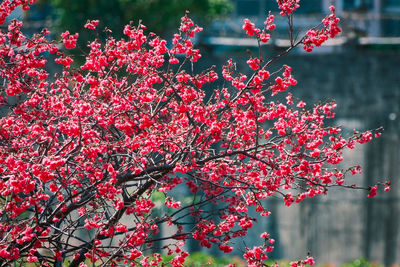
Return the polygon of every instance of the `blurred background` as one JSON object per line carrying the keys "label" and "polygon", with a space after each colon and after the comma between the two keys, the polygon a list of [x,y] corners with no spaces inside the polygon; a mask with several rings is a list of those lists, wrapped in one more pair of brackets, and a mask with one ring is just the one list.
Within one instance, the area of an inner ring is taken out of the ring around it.
{"label": "blurred background", "polygon": [[[300,48],[277,62],[271,69],[277,69],[284,64],[290,65],[299,84],[290,90],[295,97],[301,98],[311,106],[319,101],[335,99],[338,105],[336,118],[333,124],[341,125],[350,135],[355,129],[362,130],[384,127],[384,134],[378,139],[355,150],[345,152],[343,168],[359,164],[363,166],[363,174],[351,178],[351,182],[366,186],[390,179],[392,183],[392,191],[385,193],[379,192],[377,197],[368,200],[367,192],[352,190],[333,192],[327,196],[310,199],[289,208],[285,207],[280,199],[269,199],[267,205],[273,214],[269,217],[260,219],[245,241],[247,246],[259,245],[258,233],[267,231],[276,239],[275,249],[271,255],[272,259],[303,259],[309,251],[319,264],[339,265],[362,257],[387,266],[398,266],[400,262],[400,144],[400,0],[302,0],[294,20],[295,30],[301,36],[308,29],[318,24],[329,11],[329,5],[335,4],[343,32],[340,36],[309,54]],[[270,43],[261,48],[263,58],[270,58],[286,49],[288,45],[287,21],[279,16],[276,0],[112,0],[41,0],[28,14],[15,12],[14,17],[24,17],[26,29],[33,32],[45,25],[57,34],[68,29],[72,32],[82,32],[82,25],[89,19],[100,19],[102,24],[113,30],[116,36],[120,36],[124,24],[141,19],[146,26],[166,38],[170,38],[179,24],[179,18],[189,9],[192,18],[206,29],[196,41],[201,48],[203,57],[195,68],[199,71],[214,64],[220,69],[229,57],[235,60],[240,71],[248,72],[246,50],[258,54],[257,41],[246,38],[241,28],[244,18],[249,18],[261,27],[270,9],[276,16],[277,28]],[[200,246],[190,241],[188,245],[192,251],[201,251]],[[83,43],[94,37],[81,34]],[[243,242],[239,240],[235,246],[243,248]],[[222,256],[217,250],[211,250],[214,255]]]}

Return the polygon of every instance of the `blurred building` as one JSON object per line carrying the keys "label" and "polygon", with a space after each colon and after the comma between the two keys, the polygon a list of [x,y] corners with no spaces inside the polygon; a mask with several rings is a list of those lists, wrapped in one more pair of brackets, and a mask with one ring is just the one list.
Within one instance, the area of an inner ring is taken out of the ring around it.
{"label": "blurred building", "polygon": [[[364,258],[388,266],[399,266],[400,259],[400,113],[400,0],[302,0],[294,18],[295,30],[300,38],[308,29],[319,24],[324,16],[329,13],[329,5],[334,4],[338,15],[341,19],[342,34],[311,53],[307,53],[300,47],[271,67],[271,71],[278,70],[283,63],[291,66],[299,84],[291,90],[294,96],[306,101],[311,107],[313,103],[335,99],[338,105],[337,116],[334,124],[341,125],[349,136],[356,129],[364,130],[383,126],[385,131],[381,138],[374,141],[355,150],[347,151],[344,156],[345,160],[340,167],[344,169],[359,164],[363,166],[363,174],[356,177],[351,177],[349,182],[367,187],[390,178],[392,182],[392,190],[387,193],[380,192],[376,198],[368,200],[366,192],[350,190],[333,190],[326,196],[310,199],[289,208],[285,207],[280,199],[272,199],[266,204],[273,214],[269,217],[260,219],[245,241],[248,246],[259,245],[259,232],[268,231],[277,240],[274,251],[270,256],[276,259],[284,258],[289,260],[304,258],[309,251],[315,257],[318,265],[329,263],[337,265],[359,258]],[[248,57],[246,49],[256,53],[258,44],[254,38],[248,38],[242,29],[243,19],[248,18],[261,28],[269,10],[275,15],[277,28],[272,34],[271,41],[261,49],[263,58],[270,58],[277,55],[289,46],[287,19],[278,15],[279,11],[275,0],[233,0],[235,7],[232,16],[214,22],[202,40],[211,48],[212,54],[204,56],[215,64],[224,64],[225,58],[235,58],[238,70],[245,73],[249,71],[245,63]]]}
{"label": "blurred building", "polygon": [[[333,44],[340,45],[348,41],[355,41],[362,45],[377,44],[400,45],[400,0],[304,0],[300,2],[301,6],[296,12],[296,16],[295,20],[296,26],[300,33],[320,23],[322,17],[329,13],[329,6],[333,3],[336,7],[336,13],[342,20],[341,26],[345,29],[341,41]],[[233,0],[235,8],[232,15],[228,19],[224,19],[214,22],[205,42],[211,45],[230,45],[234,44],[245,45],[257,45],[248,40],[243,40],[244,35],[241,26],[243,22],[243,18],[249,18],[261,28],[269,10],[276,15],[279,11],[275,0]],[[275,37],[279,37],[271,44],[280,46],[285,44],[284,40],[287,38],[287,21],[284,19],[276,19],[277,29],[274,33]]]}

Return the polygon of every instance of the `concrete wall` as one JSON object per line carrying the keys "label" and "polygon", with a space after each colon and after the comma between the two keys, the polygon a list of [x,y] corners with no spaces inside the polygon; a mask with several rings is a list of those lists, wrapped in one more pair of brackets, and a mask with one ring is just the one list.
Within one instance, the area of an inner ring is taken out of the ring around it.
{"label": "concrete wall", "polygon": [[[363,174],[352,178],[356,184],[367,186],[388,179],[392,180],[392,190],[388,193],[380,192],[376,198],[368,200],[366,191],[343,190],[332,190],[328,196],[308,200],[289,208],[285,207],[281,200],[272,199],[269,204],[275,212],[273,216],[262,220],[246,240],[248,247],[258,243],[250,244],[254,240],[258,240],[257,233],[267,230],[277,239],[276,250],[272,256],[277,258],[294,259],[304,258],[309,251],[315,257],[318,264],[329,263],[340,264],[363,256],[386,265],[400,264],[400,236],[399,232],[400,196],[399,178],[400,152],[399,142],[400,128],[399,122],[400,112],[400,51],[381,47],[364,47],[348,46],[337,49],[332,54],[321,51],[315,55],[306,55],[302,53],[296,53],[281,59],[271,70],[285,64],[292,66],[294,75],[298,81],[298,85],[291,90],[294,95],[306,101],[309,106],[320,101],[335,99],[338,105],[336,123],[342,125],[350,135],[354,127],[361,130],[375,128],[382,126],[386,129],[381,138],[346,153],[343,168],[360,164],[364,167]],[[222,53],[206,54],[207,60],[219,63],[236,53],[238,62],[245,62],[246,53],[227,51]],[[267,57],[280,52],[271,47],[265,47],[263,52]],[[238,68],[245,71],[247,66],[239,63]]]}

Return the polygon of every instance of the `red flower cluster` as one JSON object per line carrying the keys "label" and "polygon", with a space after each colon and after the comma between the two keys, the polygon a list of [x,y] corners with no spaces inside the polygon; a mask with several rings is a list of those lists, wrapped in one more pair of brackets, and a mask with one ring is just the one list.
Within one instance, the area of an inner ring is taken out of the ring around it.
{"label": "red flower cluster", "polygon": [[91,30],[95,30],[99,23],[99,20],[88,20],[86,24],[85,23],[84,27]]}
{"label": "red flower cluster", "polygon": [[300,7],[299,2],[300,4],[300,0],[277,0],[278,5],[281,10],[280,15],[290,15]]}
{"label": "red flower cluster", "polygon": [[3,0],[0,5],[0,25],[4,24],[4,23],[6,19],[11,13],[13,11],[14,11],[16,7],[21,6],[23,10],[27,10],[31,7],[29,5],[35,4],[36,0]]}
{"label": "red flower cluster", "polygon": [[316,29],[312,29],[307,32],[306,36],[303,41],[304,46],[303,47],[306,52],[311,52],[315,46],[318,47],[322,45],[326,41],[330,38],[333,38],[341,32],[341,29],[337,26],[340,20],[335,14],[335,9],[332,5],[330,8],[331,14],[323,19],[322,24],[322,28],[318,30]]}
{"label": "red flower cluster", "polygon": [[254,36],[256,34],[260,32],[261,31],[257,28],[256,28],[254,23],[253,23],[248,19],[244,19],[244,23],[242,27],[242,29],[246,31],[246,34],[250,36]]}
{"label": "red flower cluster", "polygon": [[68,49],[72,49],[76,47],[76,43],[79,36],[78,32],[73,35],[71,35],[69,31],[67,31],[63,33],[61,35],[62,39],[63,37],[63,42],[66,48]]}
{"label": "red flower cluster", "polygon": [[243,30],[245,30],[247,35],[252,36],[256,35],[257,39],[263,43],[267,43],[270,39],[270,34],[266,32],[268,31],[272,31],[277,27],[274,23],[274,15],[270,14],[267,18],[264,23],[264,28],[261,30],[254,25],[256,24],[252,23],[249,19],[244,19],[244,23],[242,27]]}

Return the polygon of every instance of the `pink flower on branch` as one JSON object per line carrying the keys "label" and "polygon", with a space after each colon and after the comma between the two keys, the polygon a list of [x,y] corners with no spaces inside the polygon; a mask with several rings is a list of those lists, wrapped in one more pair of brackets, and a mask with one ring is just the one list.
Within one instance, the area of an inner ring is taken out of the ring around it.
{"label": "pink flower on branch", "polygon": [[99,23],[99,20],[88,20],[86,24],[85,23],[84,27],[87,28],[91,30],[95,30]]}
{"label": "pink flower on branch", "polygon": [[281,9],[280,15],[290,15],[300,7],[299,2],[300,4],[300,0],[276,0],[276,1],[278,4],[279,9]]}
{"label": "pink flower on branch", "polygon": [[66,48],[68,49],[72,49],[76,47],[77,37],[78,39],[79,35],[80,34],[76,33],[73,35],[71,35],[69,31],[67,31],[61,34],[62,39],[63,37],[63,42]]}
{"label": "pink flower on branch", "polygon": [[309,30],[306,35],[303,41],[304,46],[303,47],[305,51],[310,52],[316,47],[320,46],[330,38],[333,38],[339,34],[341,30],[338,24],[340,20],[335,14],[335,9],[332,5],[330,8],[331,14],[326,17],[322,20],[322,28],[318,30],[314,28]]}

